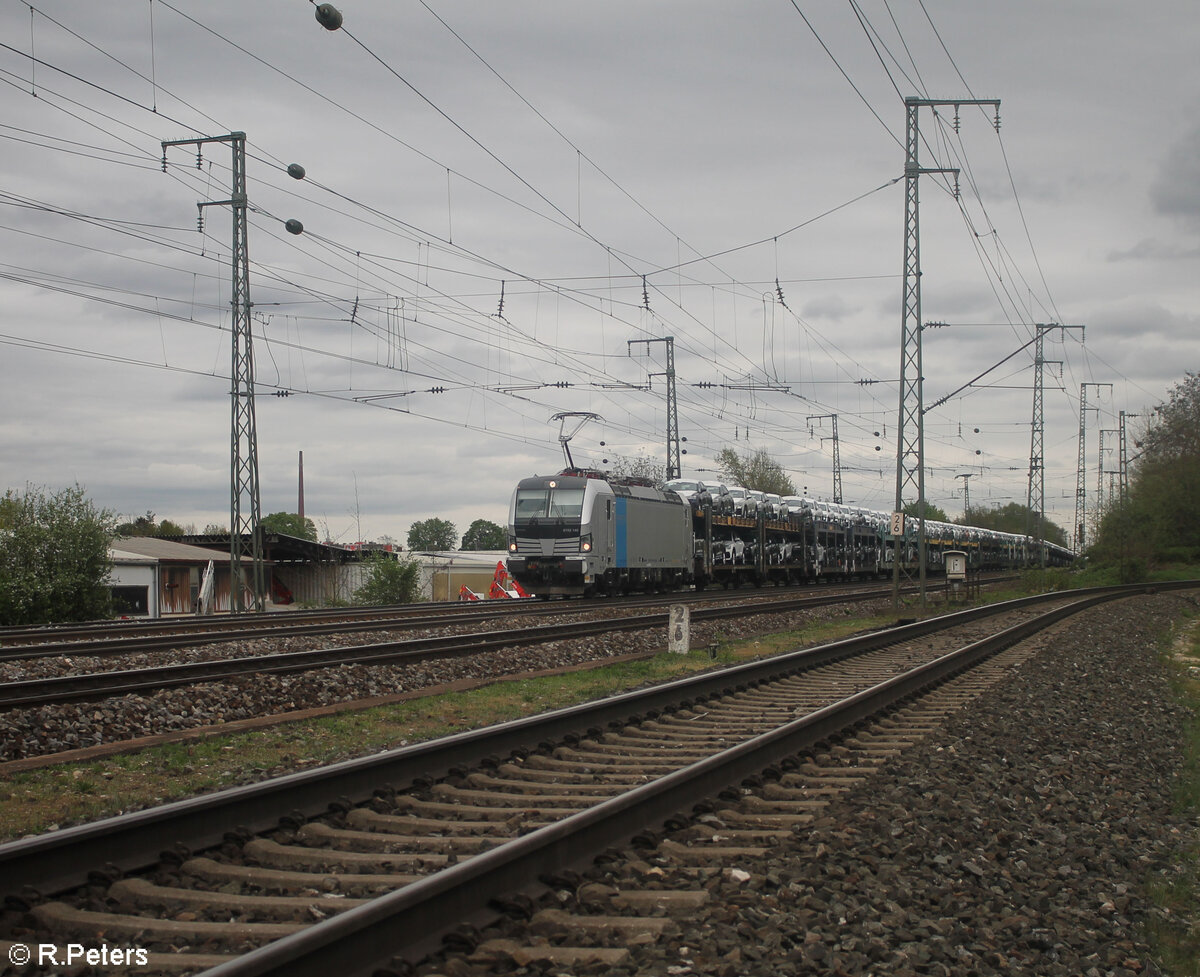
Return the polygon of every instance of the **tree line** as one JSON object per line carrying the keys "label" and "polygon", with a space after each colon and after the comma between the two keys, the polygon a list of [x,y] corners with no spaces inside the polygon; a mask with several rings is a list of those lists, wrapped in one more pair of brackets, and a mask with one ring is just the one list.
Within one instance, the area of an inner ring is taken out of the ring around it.
{"label": "tree line", "polygon": [[[463,551],[502,550],[507,546],[507,534],[505,528],[485,519],[474,520],[460,539],[454,523],[444,519],[434,517],[412,523],[408,532],[407,541],[409,550]],[[184,526],[166,518],[158,521],[155,512],[148,510],[144,515],[116,524],[115,535],[125,537],[174,537],[195,534],[194,526]],[[294,513],[280,511],[263,516],[260,521],[262,531],[316,542],[320,539],[313,519]],[[204,535],[227,533],[227,528],[210,525],[204,529]]]}
{"label": "tree line", "polygon": [[1171,389],[1167,402],[1139,421],[1138,429],[1128,439],[1133,451],[1127,463],[1127,493],[1118,489],[1115,499],[1101,507],[1086,554],[1091,563],[1119,567],[1124,580],[1138,580],[1148,571],[1166,564],[1192,564],[1200,562],[1200,405],[1200,376],[1190,373]]}
{"label": "tree line", "polygon": [[474,520],[460,539],[455,524],[445,519],[433,517],[412,523],[407,535],[407,543],[410,550],[445,552],[460,549],[464,551],[504,550],[507,545],[507,529],[483,518]]}
{"label": "tree line", "polygon": [[[108,618],[114,611],[109,583],[112,566],[109,550],[115,537],[167,537],[191,535],[187,528],[150,511],[133,519],[120,519],[113,511],[97,506],[79,485],[57,491],[29,484],[24,491],[8,489],[0,499],[0,626],[27,626]],[[408,534],[409,550],[453,550],[460,541],[462,550],[503,550],[507,543],[506,529],[487,520],[475,520],[460,540],[452,522],[434,518],[415,522]],[[373,560],[364,587],[354,596],[357,603],[401,603],[415,600],[419,583],[417,562],[409,559]],[[311,519],[280,511],[261,519],[263,531],[316,541],[319,533]],[[205,534],[225,533],[229,530],[210,525]]]}

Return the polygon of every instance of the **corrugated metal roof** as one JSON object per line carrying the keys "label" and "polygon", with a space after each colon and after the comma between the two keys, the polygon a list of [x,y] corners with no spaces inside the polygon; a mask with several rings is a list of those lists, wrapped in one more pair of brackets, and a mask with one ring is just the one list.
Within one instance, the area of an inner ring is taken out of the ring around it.
{"label": "corrugated metal roof", "polygon": [[157,562],[154,558],[110,547],[108,551],[109,558],[112,562],[121,564],[144,565],[154,566]]}
{"label": "corrugated metal roof", "polygon": [[[351,550],[344,547],[319,543],[283,534],[267,533],[264,537],[264,554],[269,562],[277,565],[285,562],[308,563],[344,563],[359,562],[363,557],[363,551]],[[208,550],[215,550],[228,556],[231,536],[227,533],[191,535],[180,537],[183,542],[197,545]]]}
{"label": "corrugated metal roof", "polygon": [[205,564],[210,560],[219,563],[229,563],[229,554],[155,537],[121,537],[113,542],[113,549],[163,561]]}
{"label": "corrugated metal roof", "polygon": [[418,550],[408,552],[409,556],[414,557],[420,562],[437,565],[452,565],[464,567],[481,567],[494,568],[497,562],[503,562],[508,556],[507,550],[485,551],[430,551]]}

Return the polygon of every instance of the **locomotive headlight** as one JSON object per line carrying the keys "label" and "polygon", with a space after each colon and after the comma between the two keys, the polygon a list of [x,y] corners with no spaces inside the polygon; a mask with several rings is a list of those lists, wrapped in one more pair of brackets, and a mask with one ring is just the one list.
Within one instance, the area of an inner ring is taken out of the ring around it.
{"label": "locomotive headlight", "polygon": [[592,547],[592,536],[589,534],[581,535],[579,548],[580,552],[587,553],[591,551]]}
{"label": "locomotive headlight", "polygon": [[516,553],[518,550],[518,545],[517,541],[515,537],[510,537],[508,545],[508,551],[511,553]]}

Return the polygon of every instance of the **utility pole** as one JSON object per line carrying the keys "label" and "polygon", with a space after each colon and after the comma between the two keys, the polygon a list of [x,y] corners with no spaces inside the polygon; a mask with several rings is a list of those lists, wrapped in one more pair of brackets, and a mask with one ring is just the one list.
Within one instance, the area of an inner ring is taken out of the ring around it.
{"label": "utility pole", "polygon": [[1104,474],[1110,474],[1107,507],[1111,508],[1114,501],[1113,497],[1114,493],[1112,476],[1115,470],[1105,468],[1104,458],[1105,452],[1105,435],[1119,435],[1119,429],[1101,429],[1099,433],[1099,450],[1098,501],[1103,500],[1104,496]]}
{"label": "utility pole", "polygon": [[838,414],[828,414],[824,415],[809,415],[806,422],[810,424],[810,432],[812,421],[830,420],[832,431],[833,488],[833,495],[832,499],[835,504],[843,504],[842,477],[838,431]]}
{"label": "utility pole", "polygon": [[[1055,324],[1036,324],[1035,376],[1033,390],[1033,411],[1031,425],[1031,442],[1029,476],[1027,497],[1028,521],[1028,534],[1040,543],[1044,534],[1044,516],[1045,494],[1043,382],[1045,360],[1043,351],[1045,334],[1055,329],[1079,329],[1082,333],[1084,326],[1071,326]],[[1044,567],[1045,547],[1041,547],[1041,562]]]}
{"label": "utility pole", "polygon": [[[203,229],[203,208],[211,206],[230,206],[233,218],[231,253],[232,281],[231,310],[232,356],[231,375],[231,455],[230,526],[231,612],[245,611],[245,589],[250,591],[253,611],[264,611],[265,583],[262,534],[260,527],[260,488],[254,396],[254,369],[247,230],[247,206],[245,132],[233,132],[222,136],[192,138],[162,142],[162,169],[167,170],[167,148],[193,144],[196,148],[196,168],[202,167],[202,144],[229,143],[232,150],[232,190],[229,200],[199,202],[198,228]],[[302,179],[305,174],[300,164],[291,164],[286,170],[294,179]],[[299,221],[289,220],[285,225],[289,233],[300,234],[304,228]]]}
{"label": "utility pole", "polygon": [[627,349],[631,349],[634,344],[646,344],[648,353],[650,343],[664,343],[666,348],[666,373],[652,373],[647,376],[665,376],[667,380],[667,424],[666,447],[667,451],[666,480],[670,481],[681,477],[680,445],[676,391],[676,379],[674,361],[674,342],[673,335],[661,338],[636,340],[627,340]]}
{"label": "utility pole", "polygon": [[963,495],[964,499],[964,520],[968,520],[970,507],[969,502],[969,480],[976,473],[963,473],[954,477],[964,479]]}
{"label": "utility pole", "polygon": [[959,127],[958,108],[964,105],[989,105],[995,108],[995,128],[999,128],[999,100],[955,99],[928,99],[910,96],[905,99],[906,119],[904,284],[903,288],[895,506],[892,520],[894,533],[892,606],[899,609],[901,566],[904,547],[903,512],[907,500],[917,502],[920,605],[926,606],[923,392],[920,283],[919,210],[918,179],[921,174],[958,173],[956,169],[922,168],[918,161],[920,108],[954,105],[955,109],[955,130]]}
{"label": "utility pole", "polygon": [[1119,493],[1117,520],[1121,558],[1121,583],[1129,582],[1128,544],[1130,536],[1129,507],[1129,486],[1128,469],[1129,463],[1127,447],[1127,419],[1142,416],[1138,414],[1127,414],[1123,409],[1119,414],[1119,467],[1118,471]]}
{"label": "utility pole", "polygon": [[1082,555],[1086,541],[1086,452],[1085,448],[1086,422],[1086,414],[1089,409],[1098,411],[1100,407],[1088,408],[1087,403],[1087,387],[1095,387],[1098,393],[1101,387],[1113,388],[1111,383],[1095,383],[1083,382],[1080,386],[1080,421],[1078,443],[1076,502],[1074,522],[1074,536],[1075,550],[1078,555]]}
{"label": "utility pole", "polygon": [[1129,462],[1127,447],[1127,428],[1126,423],[1128,419],[1141,417],[1141,414],[1129,414],[1122,410],[1119,414],[1119,503],[1123,508],[1129,503],[1129,476],[1128,472]]}

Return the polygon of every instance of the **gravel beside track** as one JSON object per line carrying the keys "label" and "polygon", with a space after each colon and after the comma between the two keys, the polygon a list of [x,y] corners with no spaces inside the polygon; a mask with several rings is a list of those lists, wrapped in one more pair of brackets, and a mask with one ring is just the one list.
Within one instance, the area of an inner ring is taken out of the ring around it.
{"label": "gravel beside track", "polygon": [[[163,691],[154,695],[127,695],[90,703],[73,703],[7,711],[2,715],[6,733],[0,744],[0,761],[15,760],[147,736],[438,686],[465,679],[487,678],[531,670],[559,668],[619,655],[664,651],[667,637],[664,630],[616,633],[602,639],[591,637],[403,665],[352,665],[284,675],[251,675],[231,682],[213,682]],[[13,664],[0,674],[0,681],[93,670],[101,660],[103,669],[144,667],[152,662],[161,664],[166,653],[174,663],[362,643],[361,635],[348,635],[344,641],[333,635],[320,638],[261,638],[245,647],[228,643],[150,655],[132,655],[103,660],[80,657],[60,671],[49,671],[59,659],[36,660],[20,673]],[[712,641],[741,639],[800,627],[818,621],[887,613],[891,602],[878,601],[815,608],[792,614],[753,614],[712,624],[692,625],[692,646],[705,647]],[[446,633],[451,629],[429,629],[428,635]],[[425,633],[406,632],[404,637],[425,637]],[[511,626],[524,626],[518,617]]]}
{"label": "gravel beside track", "polygon": [[[585,913],[618,889],[704,887],[709,903],[677,919],[672,935],[631,947],[629,962],[571,968],[572,973],[704,975],[727,977],[802,975],[1137,977],[1161,974],[1143,938],[1143,926],[1157,911],[1147,901],[1144,886],[1196,841],[1200,825],[1171,813],[1171,782],[1179,766],[1183,710],[1171,704],[1165,671],[1155,654],[1157,643],[1180,610],[1180,595],[1156,595],[1127,599],[1070,620],[1040,640],[1045,652],[1015,670],[1014,680],[983,695],[938,733],[894,759],[763,858],[747,858],[686,872],[652,855],[593,868],[584,884],[549,894],[542,904]],[[426,962],[418,972],[466,977],[511,973],[561,973],[553,964],[518,968],[513,961],[479,953]]]}
{"label": "gravel beside track", "polygon": [[[314,634],[306,636],[264,636],[251,639],[217,640],[202,645],[184,646],[164,650],[127,652],[101,655],[71,652],[44,658],[22,659],[0,663],[0,682],[13,681],[204,662],[234,658],[251,658],[287,652],[300,652],[339,647],[353,647],[365,644],[525,628],[588,619],[587,614],[565,612],[559,615],[537,617],[517,613],[483,622],[452,619],[444,625],[367,632],[353,631]],[[609,616],[634,615],[638,610],[608,611]]]}

